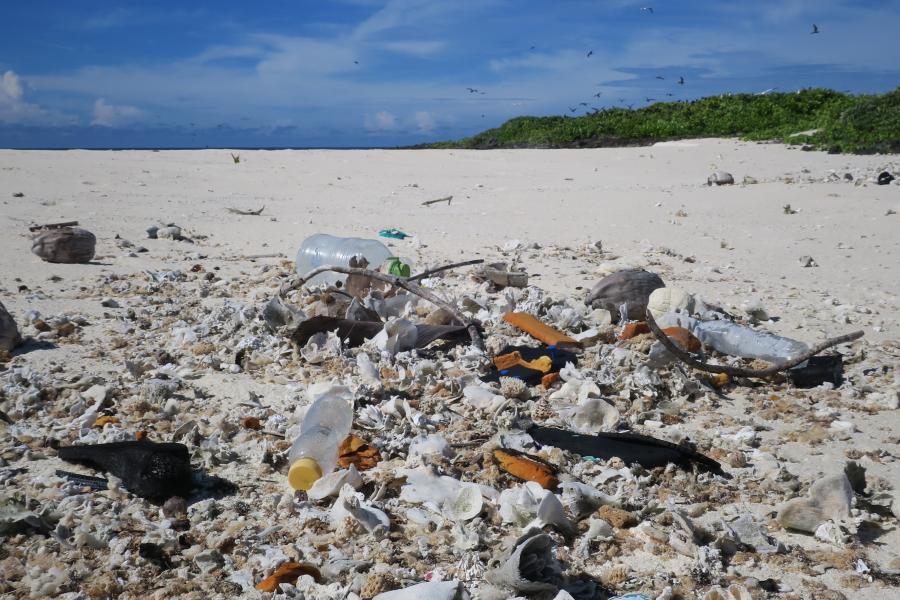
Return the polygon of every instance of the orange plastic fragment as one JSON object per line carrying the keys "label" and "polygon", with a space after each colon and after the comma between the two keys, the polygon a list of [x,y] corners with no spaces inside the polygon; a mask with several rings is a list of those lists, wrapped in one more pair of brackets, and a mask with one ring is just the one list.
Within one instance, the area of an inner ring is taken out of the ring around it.
{"label": "orange plastic fragment", "polygon": [[258,430],[262,428],[262,426],[258,418],[254,416],[246,416],[241,419],[241,424],[243,428],[247,429]]}
{"label": "orange plastic fragment", "polygon": [[323,582],[320,571],[314,566],[306,563],[287,562],[280,565],[272,575],[263,580],[255,586],[257,590],[264,592],[272,592],[276,591],[281,583],[295,583],[300,576],[305,575],[310,575],[318,584]]}
{"label": "orange plastic fragment", "polygon": [[701,343],[689,330],[679,327],[672,327],[661,330],[681,348],[691,352],[698,352],[701,348]]}
{"label": "orange plastic fragment", "polygon": [[553,328],[543,323],[533,316],[527,313],[519,312],[509,312],[504,315],[504,320],[535,338],[549,345],[562,346],[577,346],[580,344],[576,340]]}
{"label": "orange plastic fragment", "polygon": [[104,416],[97,417],[95,421],[94,426],[100,428],[104,427],[108,423],[118,424],[120,422],[118,418],[114,416],[106,415],[102,415]]}
{"label": "orange plastic fragment", "polygon": [[554,489],[560,484],[552,467],[523,453],[508,449],[495,449],[493,454],[500,468],[511,475],[520,479],[537,482],[545,489]]}
{"label": "orange plastic fragment", "polygon": [[729,384],[731,380],[730,376],[726,373],[718,373],[711,376],[710,382],[715,389],[720,389],[724,387]]}
{"label": "orange plastic fragment", "polygon": [[149,433],[145,430],[139,430],[135,432],[135,437],[136,441],[140,441],[146,439]]}
{"label": "orange plastic fragment", "polygon": [[552,359],[548,356],[542,356],[531,361],[526,361],[521,355],[520,351],[514,351],[504,355],[498,356],[493,359],[494,364],[498,371],[506,370],[518,365],[545,373],[549,372],[552,367]]}
{"label": "orange plastic fragment", "polygon": [[347,468],[352,464],[356,466],[357,470],[361,471],[373,468],[381,459],[378,449],[370,445],[362,439],[354,435],[350,435],[340,443],[338,463],[342,468]]}
{"label": "orange plastic fragment", "polygon": [[556,373],[548,373],[542,377],[541,384],[544,388],[548,388],[554,383],[560,379],[560,375],[557,371]]}
{"label": "orange plastic fragment", "polygon": [[622,332],[618,337],[619,340],[627,340],[642,334],[651,333],[651,330],[646,322],[633,322],[625,325]]}

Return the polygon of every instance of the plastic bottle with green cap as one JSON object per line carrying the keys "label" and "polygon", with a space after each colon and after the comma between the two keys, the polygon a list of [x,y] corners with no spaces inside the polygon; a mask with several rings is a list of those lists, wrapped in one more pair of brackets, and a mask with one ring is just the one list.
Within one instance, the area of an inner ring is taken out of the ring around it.
{"label": "plastic bottle with green cap", "polygon": [[313,400],[302,421],[300,433],[293,443],[289,455],[289,463],[288,482],[293,489],[306,491],[320,478],[334,469],[337,463],[339,446],[342,440],[347,437],[352,425],[353,418],[352,395],[348,388],[341,386],[329,386],[321,391],[310,390],[310,396]]}

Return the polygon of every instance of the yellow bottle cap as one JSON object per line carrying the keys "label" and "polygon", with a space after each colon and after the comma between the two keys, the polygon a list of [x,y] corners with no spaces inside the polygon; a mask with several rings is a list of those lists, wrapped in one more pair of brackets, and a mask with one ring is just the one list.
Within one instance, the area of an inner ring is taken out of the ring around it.
{"label": "yellow bottle cap", "polygon": [[300,458],[291,465],[288,475],[288,482],[293,489],[305,491],[309,490],[312,486],[323,474],[321,468],[315,460],[311,458]]}

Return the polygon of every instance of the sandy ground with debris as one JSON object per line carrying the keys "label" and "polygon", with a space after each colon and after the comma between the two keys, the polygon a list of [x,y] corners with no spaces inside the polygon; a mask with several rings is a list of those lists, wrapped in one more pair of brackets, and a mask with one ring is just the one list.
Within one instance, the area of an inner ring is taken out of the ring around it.
{"label": "sandy ground with debris", "polygon": [[[690,436],[702,450],[720,448],[771,454],[801,483],[801,496],[812,480],[839,472],[850,457],[865,467],[876,488],[895,495],[900,489],[900,419],[896,408],[898,339],[900,186],[873,183],[880,171],[900,172],[900,156],[837,156],[728,140],[698,140],[627,149],[475,151],[240,151],[239,165],[224,151],[0,151],[0,297],[27,336],[38,333],[22,322],[31,309],[48,316],[75,312],[86,319],[75,343],[63,340],[50,349],[34,348],[5,365],[71,377],[85,373],[111,381],[123,379],[123,351],[109,341],[120,336],[105,325],[138,300],[119,298],[120,310],[101,306],[101,298],[116,297],[112,281],[139,278],[144,270],[215,271],[231,299],[259,306],[278,285],[264,265],[284,270],[303,238],[317,232],[375,238],[382,228],[398,228],[413,236],[405,240],[382,240],[418,267],[472,258],[513,261],[530,274],[530,282],[555,298],[582,298],[601,276],[627,266],[641,267],[738,315],[746,302],[763,306],[772,319],[765,328],[810,343],[857,329],[865,330],[865,341],[844,352],[852,358],[853,392],[732,387],[723,395],[709,394],[681,409],[678,436],[655,424],[641,430],[665,438]],[[820,598],[824,588],[855,598],[887,598],[898,592],[887,579],[858,574],[846,548],[837,550],[812,537],[774,528],[771,534],[790,548],[778,564],[748,557],[728,573],[788,583],[790,590],[773,597]],[[90,265],[45,264],[30,252],[29,225],[74,220],[97,235],[97,256]],[[283,402],[283,380],[208,370],[196,381],[236,420],[249,392]],[[856,536],[852,552],[874,570],[897,570],[900,541],[896,518],[888,516]],[[724,511],[750,510],[760,519],[771,519],[776,507],[759,494],[739,495]],[[157,223],[178,223],[195,243],[146,239],[146,227]],[[671,568],[619,553],[616,560],[638,573],[648,565],[688,579],[689,564]],[[251,481],[256,469],[227,461],[214,474]],[[733,173],[737,186],[707,187],[706,176],[716,168]],[[659,579],[635,577],[646,587],[609,584],[609,589],[652,592]],[[49,451],[35,451],[49,458],[32,469],[46,473],[63,466]],[[172,334],[152,326],[142,342],[150,353],[157,330],[164,346]],[[3,493],[24,489],[28,474],[5,480]],[[91,577],[83,572],[55,591],[71,592]],[[148,249],[130,256],[117,237]],[[225,210],[264,208],[260,216],[240,216]],[[74,442],[64,417],[56,437]],[[752,449],[737,432],[755,427]],[[123,429],[155,429],[152,423],[129,422]],[[421,202],[451,195],[453,202],[423,206]],[[18,453],[5,460],[15,468],[28,458]],[[278,489],[278,472],[268,474],[269,492]],[[802,267],[800,256],[811,256],[817,266]],[[851,430],[829,426],[835,421],[852,423]],[[517,238],[524,249],[504,251]],[[806,558],[791,560],[801,548]]]}

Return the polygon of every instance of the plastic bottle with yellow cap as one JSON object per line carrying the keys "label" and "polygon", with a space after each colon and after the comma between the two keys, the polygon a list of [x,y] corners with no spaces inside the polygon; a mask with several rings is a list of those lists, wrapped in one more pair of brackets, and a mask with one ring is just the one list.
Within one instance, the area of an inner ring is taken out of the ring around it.
{"label": "plastic bottle with yellow cap", "polygon": [[310,393],[313,400],[302,421],[300,433],[294,442],[289,454],[289,463],[288,482],[293,489],[306,491],[320,478],[334,469],[337,463],[339,444],[349,434],[353,419],[352,397],[348,388],[332,385],[319,394]]}

